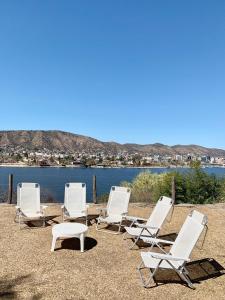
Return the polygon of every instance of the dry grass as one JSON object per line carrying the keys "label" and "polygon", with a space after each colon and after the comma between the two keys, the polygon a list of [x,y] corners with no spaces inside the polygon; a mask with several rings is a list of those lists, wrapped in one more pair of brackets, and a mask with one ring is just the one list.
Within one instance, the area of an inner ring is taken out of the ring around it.
{"label": "dry grass", "polygon": [[[0,296],[4,299],[164,299],[225,299],[225,276],[220,276],[219,266],[225,266],[225,208],[222,204],[213,206],[200,206],[196,208],[209,216],[209,229],[204,248],[200,250],[196,248],[193,252],[192,257],[195,263],[189,266],[191,277],[196,279],[199,283],[195,283],[196,290],[192,290],[182,284],[174,274],[158,273],[158,281],[167,281],[157,287],[146,289],[141,286],[136,268],[140,261],[140,250],[128,250],[129,240],[123,240],[121,235],[113,235],[96,231],[94,225],[90,226],[86,243],[86,250],[83,254],[79,250],[79,241],[74,239],[57,242],[57,249],[54,253],[50,253],[51,241],[51,225],[45,228],[25,229],[20,230],[18,224],[14,223],[15,208],[11,206],[1,205],[0,210],[1,214],[0,223],[0,249],[1,253],[0,260]],[[193,208],[183,207],[176,207],[171,223],[166,224],[161,234],[177,233],[187,214]],[[130,208],[129,214],[147,217],[151,211],[151,207],[142,207],[132,204]],[[53,205],[48,208],[47,212],[49,216],[57,216],[47,223],[61,222],[59,205]],[[96,207],[91,207],[90,214],[96,214]],[[219,264],[218,266],[213,263],[207,258],[212,258]],[[202,260],[201,266],[196,260]]]}

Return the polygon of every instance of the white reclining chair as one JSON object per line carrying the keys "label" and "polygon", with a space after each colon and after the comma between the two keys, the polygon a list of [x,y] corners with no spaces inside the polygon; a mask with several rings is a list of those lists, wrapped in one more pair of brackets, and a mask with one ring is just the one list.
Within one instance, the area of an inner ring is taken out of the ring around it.
{"label": "white reclining chair", "polygon": [[[148,237],[156,237],[158,234],[163,224],[172,208],[173,208],[174,202],[172,199],[164,196],[162,196],[158,201],[153,210],[148,220],[140,218],[129,216],[128,215],[126,219],[132,221],[132,223],[130,227],[125,227],[126,232],[124,236],[124,238],[129,234],[130,236],[134,238],[134,242],[131,246],[130,249],[131,249],[136,245],[139,240]],[[139,223],[138,220],[144,221],[148,221],[145,224]]]}
{"label": "white reclining chair", "polygon": [[[159,269],[172,269],[178,274],[181,279],[185,281],[190,288],[195,288],[192,283],[188,276],[188,272],[186,268],[186,263],[190,261],[190,257],[191,253],[204,229],[205,227],[207,230],[207,217],[204,215],[196,211],[192,211],[187,217],[175,241],[175,242],[159,239],[154,239],[152,238],[144,240],[159,247],[163,252],[164,253],[146,252],[141,252],[142,261],[138,269],[142,283],[144,287],[148,287],[152,279],[154,279],[154,276]],[[149,269],[150,275],[147,281],[143,278],[142,269]],[[164,251],[160,244],[165,244],[172,245],[168,253]]]}
{"label": "white reclining chair", "polygon": [[[117,232],[113,234],[118,234],[120,231],[122,222],[127,214],[131,191],[129,188],[124,187],[112,186],[110,192],[108,201],[107,206],[105,209],[100,209],[100,214],[98,218],[97,219],[96,229],[98,230],[102,230],[103,229],[98,226],[102,223],[109,224],[118,226],[118,232]],[[112,233],[114,232],[106,231],[104,232],[108,232]]]}
{"label": "white reclining chair", "polygon": [[17,186],[17,198],[16,215],[15,220],[18,221],[20,226],[21,226],[21,224],[22,220],[27,221],[29,221],[41,219],[43,222],[43,228],[45,225],[45,217],[44,210],[48,207],[44,205],[40,205],[40,185],[36,183],[19,183]]}
{"label": "white reclining chair", "polygon": [[86,184],[84,183],[66,183],[65,188],[64,201],[64,205],[60,208],[62,208],[62,215],[63,221],[68,220],[74,219],[82,217],[85,217],[86,223],[87,225],[88,206],[86,203]]}

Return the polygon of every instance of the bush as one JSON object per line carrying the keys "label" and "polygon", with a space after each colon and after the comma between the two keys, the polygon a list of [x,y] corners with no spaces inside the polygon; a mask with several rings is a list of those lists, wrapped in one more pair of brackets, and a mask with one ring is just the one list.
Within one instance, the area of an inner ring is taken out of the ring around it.
{"label": "bush", "polygon": [[155,174],[148,172],[145,172],[138,174],[136,178],[130,183],[125,181],[121,183],[121,186],[129,187],[132,190],[130,202],[155,202],[159,198],[160,192],[160,186],[161,186],[163,181],[164,181],[165,174]]}
{"label": "bush", "polygon": [[206,173],[196,164],[188,171],[183,173],[176,172],[172,172],[160,174],[153,174],[149,172],[144,172],[139,174],[131,183],[127,182],[122,182],[121,185],[132,188],[131,201],[136,202],[156,202],[159,198],[162,195],[171,197],[171,186],[173,177],[175,178],[176,196],[176,203],[190,203],[194,204],[213,203],[218,202],[225,201],[225,178],[219,178],[214,175],[210,175]]}
{"label": "bush", "polygon": [[109,194],[105,193],[107,194],[102,194],[104,195],[97,196],[97,203],[100,204],[104,204],[102,203],[106,204],[108,202]]}

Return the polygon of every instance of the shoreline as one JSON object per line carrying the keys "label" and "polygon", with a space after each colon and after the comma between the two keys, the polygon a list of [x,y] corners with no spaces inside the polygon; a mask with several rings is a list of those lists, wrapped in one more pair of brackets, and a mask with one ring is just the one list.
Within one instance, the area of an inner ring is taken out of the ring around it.
{"label": "shoreline", "polygon": [[[119,167],[111,166],[102,167],[96,166],[89,166],[91,167],[87,167],[87,169],[168,169],[168,170],[173,169],[177,169],[179,168],[188,169],[191,167],[189,166],[117,166]],[[86,167],[76,166],[72,165],[60,166],[55,165],[51,166],[41,166],[35,165],[29,166],[31,165],[13,164],[0,164],[0,168],[45,168],[67,168],[86,169]],[[202,169],[207,168],[225,168],[225,166],[221,165],[208,165],[206,166],[205,165],[201,166]]]}

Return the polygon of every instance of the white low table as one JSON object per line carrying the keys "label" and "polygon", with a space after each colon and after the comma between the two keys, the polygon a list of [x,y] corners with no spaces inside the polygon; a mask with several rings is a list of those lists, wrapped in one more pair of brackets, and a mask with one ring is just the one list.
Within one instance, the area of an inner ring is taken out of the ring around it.
{"label": "white low table", "polygon": [[84,245],[85,233],[87,232],[88,228],[86,225],[78,223],[63,223],[55,225],[52,228],[52,234],[53,236],[51,250],[53,252],[55,248],[55,246],[57,239],[62,238],[79,238],[80,240],[80,244],[81,252],[84,252]]}

